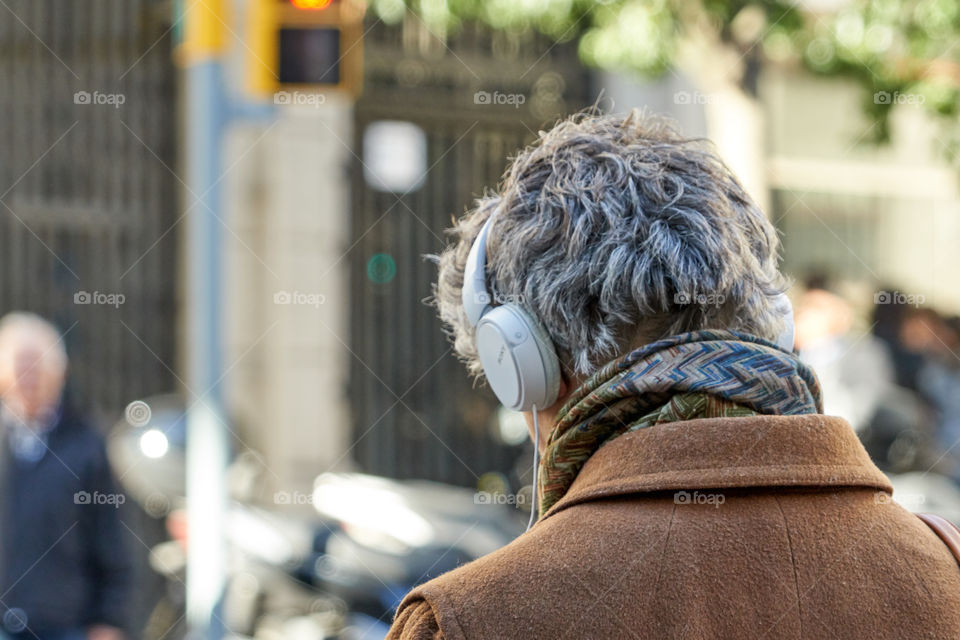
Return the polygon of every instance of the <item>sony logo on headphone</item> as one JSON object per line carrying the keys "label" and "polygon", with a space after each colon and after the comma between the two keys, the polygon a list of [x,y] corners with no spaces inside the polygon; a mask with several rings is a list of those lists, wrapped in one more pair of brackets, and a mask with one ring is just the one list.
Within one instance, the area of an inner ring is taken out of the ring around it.
{"label": "sony logo on headphone", "polygon": [[497,359],[497,364],[500,365],[506,352],[506,345],[501,345],[500,351],[499,351]]}

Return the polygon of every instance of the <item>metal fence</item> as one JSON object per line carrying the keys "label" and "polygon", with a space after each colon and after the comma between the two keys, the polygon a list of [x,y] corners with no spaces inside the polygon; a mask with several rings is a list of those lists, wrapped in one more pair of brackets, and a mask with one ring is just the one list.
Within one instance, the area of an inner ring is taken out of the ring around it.
{"label": "metal fence", "polygon": [[[356,106],[355,149],[363,149],[363,134],[373,121],[399,120],[419,126],[428,141],[424,184],[407,194],[379,192],[364,181],[363,159],[358,157],[353,173],[351,276],[352,307],[351,346],[353,353],[350,388],[354,420],[355,459],[368,472],[403,478],[417,477],[473,486],[484,472],[495,471],[510,475],[521,450],[497,437],[496,402],[488,389],[474,389],[461,364],[454,358],[433,308],[426,304],[437,269],[423,257],[444,247],[443,231],[486,186],[494,186],[506,167],[508,156],[533,139],[537,130],[558,116],[585,105],[586,76],[571,47],[554,45],[533,35],[493,33],[470,24],[448,41],[412,17],[398,27],[369,23],[365,43],[365,89]],[[387,266],[386,278],[376,273],[384,262]]]}
{"label": "metal fence", "polygon": [[171,61],[169,5],[154,0],[7,0],[0,9],[0,234],[0,313],[16,309],[35,311],[54,321],[64,333],[71,360],[70,386],[74,401],[100,418],[114,417],[133,398],[173,388],[174,349],[177,181],[170,169],[175,165],[175,73]]}

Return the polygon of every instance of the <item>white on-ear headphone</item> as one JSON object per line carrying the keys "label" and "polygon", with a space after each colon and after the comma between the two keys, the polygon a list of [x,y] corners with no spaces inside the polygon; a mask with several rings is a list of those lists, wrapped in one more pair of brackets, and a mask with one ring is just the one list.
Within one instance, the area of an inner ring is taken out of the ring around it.
{"label": "white on-ear headphone", "polygon": [[541,409],[551,406],[557,399],[561,378],[559,362],[553,343],[539,320],[516,303],[510,302],[494,307],[486,285],[486,238],[493,219],[492,215],[486,222],[472,245],[465,267],[462,302],[470,324],[476,328],[476,343],[478,355],[486,377],[496,396],[505,407],[518,411],[528,411],[535,407]]}
{"label": "white on-ear headphone", "polygon": [[[501,403],[508,408],[519,411],[527,411],[534,407],[541,409],[551,406],[557,399],[560,382],[559,361],[551,339],[537,318],[517,304],[510,302],[494,307],[486,285],[486,239],[493,220],[492,215],[485,223],[472,246],[465,266],[462,303],[471,326],[476,327],[476,344],[479,358],[488,382]],[[777,345],[787,351],[792,351],[794,342],[794,325],[792,304],[785,293],[781,293],[774,304],[784,317],[784,327],[776,341]]]}

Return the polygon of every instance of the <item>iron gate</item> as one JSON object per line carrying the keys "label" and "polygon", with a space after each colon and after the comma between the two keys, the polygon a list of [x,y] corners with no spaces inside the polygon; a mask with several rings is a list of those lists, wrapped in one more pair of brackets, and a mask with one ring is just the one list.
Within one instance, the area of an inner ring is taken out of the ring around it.
{"label": "iron gate", "polygon": [[[506,167],[508,156],[535,138],[535,132],[551,121],[585,104],[586,76],[571,46],[556,46],[533,34],[497,33],[469,24],[451,40],[437,36],[413,16],[399,26],[369,24],[365,39],[365,89],[356,106],[355,149],[363,149],[363,134],[369,124],[381,120],[399,120],[419,126],[427,137],[426,178],[420,187],[407,194],[379,192],[365,183],[362,157],[354,165],[351,267],[352,360],[350,392],[352,402],[354,457],[367,472],[403,478],[422,478],[473,486],[484,472],[495,471],[511,476],[521,450],[496,437],[496,402],[488,388],[474,389],[462,365],[454,358],[433,308],[425,303],[437,270],[423,255],[439,252],[445,243],[443,232],[453,217],[461,215],[485,186],[495,186]],[[529,472],[525,456],[521,471]],[[496,93],[516,98],[500,100]]]}
{"label": "iron gate", "polygon": [[175,71],[171,62],[169,3],[152,0],[6,0],[0,12],[0,146],[0,313],[18,309],[34,311],[54,321],[64,334],[71,361],[70,387],[75,402],[101,419],[114,418],[129,400],[172,388],[176,308],[175,289],[177,182],[169,168],[175,165]]}

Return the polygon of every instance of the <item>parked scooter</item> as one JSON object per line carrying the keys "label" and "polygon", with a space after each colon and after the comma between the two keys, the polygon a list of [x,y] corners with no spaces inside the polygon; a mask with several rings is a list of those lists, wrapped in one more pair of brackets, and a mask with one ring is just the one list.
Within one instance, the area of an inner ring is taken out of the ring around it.
{"label": "parked scooter", "polygon": [[[507,544],[523,530],[524,516],[511,506],[479,504],[474,491],[430,482],[399,481],[359,474],[326,473],[317,478],[311,498],[314,509],[303,514],[279,509],[275,501],[267,508],[255,505],[254,489],[262,486],[264,466],[256,453],[248,451],[232,457],[229,482],[234,499],[229,503],[225,529],[229,553],[225,594],[216,616],[232,638],[254,638],[258,640],[369,640],[384,638],[396,607],[408,590],[428,579]],[[186,545],[190,529],[185,510],[185,462],[186,426],[182,402],[175,395],[146,399],[150,419],[118,423],[109,440],[110,457],[123,488],[151,517],[165,520],[167,537],[151,547],[149,564],[167,583],[146,623],[142,638],[174,640],[185,637]]]}

